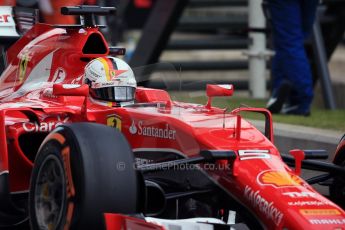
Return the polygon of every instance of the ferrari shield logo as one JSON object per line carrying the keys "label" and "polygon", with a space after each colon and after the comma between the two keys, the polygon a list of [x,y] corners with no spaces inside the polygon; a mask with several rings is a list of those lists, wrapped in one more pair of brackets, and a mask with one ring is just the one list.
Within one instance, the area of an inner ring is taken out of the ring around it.
{"label": "ferrari shield logo", "polygon": [[107,117],[107,126],[113,127],[116,128],[121,131],[122,122],[120,117],[116,115],[111,115]]}
{"label": "ferrari shield logo", "polygon": [[20,59],[19,68],[19,80],[21,83],[24,79],[26,71],[27,65],[29,60],[29,56],[28,54],[24,54],[22,58]]}

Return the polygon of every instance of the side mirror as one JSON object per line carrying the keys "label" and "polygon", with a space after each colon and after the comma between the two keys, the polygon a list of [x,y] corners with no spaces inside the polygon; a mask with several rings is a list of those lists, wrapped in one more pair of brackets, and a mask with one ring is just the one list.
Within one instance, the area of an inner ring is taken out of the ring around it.
{"label": "side mirror", "polygon": [[89,94],[89,86],[86,84],[81,85],[77,84],[54,84],[53,87],[53,94],[57,96],[83,96],[87,97]]}
{"label": "side mirror", "polygon": [[305,154],[303,150],[297,149],[293,149],[295,150],[290,150],[290,154],[294,157],[295,161],[295,173],[296,175],[300,175],[301,174],[302,162],[305,158]]}
{"label": "side mirror", "polygon": [[233,95],[234,89],[233,85],[229,84],[221,84],[219,85],[207,84],[206,90],[206,94],[208,97],[208,101],[206,107],[206,108],[211,109],[212,97],[231,96]]}
{"label": "side mirror", "polygon": [[233,85],[229,84],[221,84],[219,85],[207,84],[206,91],[207,96],[210,97],[228,96],[232,96],[234,91]]}

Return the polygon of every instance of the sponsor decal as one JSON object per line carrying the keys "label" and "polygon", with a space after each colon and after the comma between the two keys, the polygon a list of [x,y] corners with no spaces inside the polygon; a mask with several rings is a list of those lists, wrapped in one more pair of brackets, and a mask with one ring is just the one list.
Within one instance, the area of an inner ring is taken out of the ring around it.
{"label": "sponsor decal", "polygon": [[64,81],[66,77],[66,72],[63,68],[59,67],[55,72],[53,78],[53,82],[58,83],[60,83]]}
{"label": "sponsor decal", "polygon": [[9,18],[12,16],[8,14],[3,14],[5,15],[0,15],[0,23],[8,23],[9,22]]}
{"label": "sponsor decal", "polygon": [[284,216],[284,214],[277,208],[275,206],[273,201],[270,202],[260,195],[260,191],[254,191],[251,187],[247,185],[245,188],[244,193],[244,197],[250,202],[253,207],[257,209],[266,216],[267,219],[272,220],[275,224],[277,227],[280,224]]}
{"label": "sponsor decal", "polygon": [[114,82],[103,82],[99,84],[103,87],[109,86],[112,86],[116,83]]}
{"label": "sponsor decal", "polygon": [[338,215],[342,214],[338,211],[340,210],[334,209],[301,209],[300,212],[302,215],[308,215],[306,216],[313,215],[311,216],[320,215]]}
{"label": "sponsor decal", "polygon": [[89,69],[89,70],[88,74],[92,75],[93,78],[94,76],[94,80],[96,80],[102,77],[102,76],[97,73],[92,69]]}
{"label": "sponsor decal", "polygon": [[109,115],[107,118],[107,126],[109,126],[117,129],[121,131],[122,126],[122,122],[121,117],[120,117],[116,115]]}
{"label": "sponsor decal", "polygon": [[128,87],[126,86],[136,87],[135,83],[131,82],[126,82],[122,81],[119,79],[113,79],[115,80],[111,80],[106,82],[92,82],[91,85],[92,88],[99,88],[115,86],[124,86]]}
{"label": "sponsor decal", "polygon": [[312,224],[322,224],[320,225],[329,224],[340,224],[344,225],[345,224],[345,220],[344,218],[342,219],[311,219],[308,221]]}
{"label": "sponsor decal", "polygon": [[288,202],[288,205],[291,206],[319,206],[332,205],[332,203],[328,201],[319,201],[313,200],[315,201],[300,201]]}
{"label": "sponsor decal", "polygon": [[317,194],[313,192],[286,192],[284,193],[283,194],[283,195],[288,196],[292,198],[313,198],[317,196]]}
{"label": "sponsor decal", "polygon": [[265,171],[259,174],[257,178],[259,184],[262,185],[270,185],[274,187],[282,187],[295,186],[299,186],[304,185],[304,183],[302,179],[295,175],[289,173],[285,171],[276,171],[268,170],[270,171]]}
{"label": "sponsor decal", "polygon": [[110,81],[106,82],[92,82],[91,85],[92,88],[97,88],[108,87],[113,86],[117,86],[120,84],[116,81]]}
{"label": "sponsor decal", "polygon": [[145,125],[143,121],[138,121],[137,125],[136,125],[134,120],[132,120],[132,123],[129,129],[129,132],[133,135],[137,135],[151,137],[160,138],[164,139],[175,140],[176,138],[176,130],[172,129],[169,125],[170,124],[165,124],[165,126],[164,128],[160,128],[153,126],[149,125]]}
{"label": "sponsor decal", "polygon": [[127,70],[109,70],[111,78],[111,80],[115,80],[116,78],[117,77],[123,73],[127,72]]}
{"label": "sponsor decal", "polygon": [[69,117],[67,117],[63,119],[62,120],[60,116],[57,116],[57,121],[53,121],[47,122],[48,121],[43,121],[38,124],[39,123],[27,122],[22,124],[23,129],[27,132],[49,132],[51,131],[60,125],[67,123],[69,119]]}
{"label": "sponsor decal", "polygon": [[271,157],[269,153],[269,150],[238,150],[239,158],[241,160],[261,159],[270,159]]}

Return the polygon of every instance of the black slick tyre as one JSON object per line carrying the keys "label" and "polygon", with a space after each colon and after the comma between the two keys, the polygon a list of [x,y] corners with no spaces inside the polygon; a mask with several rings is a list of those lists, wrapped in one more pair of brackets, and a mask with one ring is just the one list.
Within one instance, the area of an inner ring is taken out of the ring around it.
{"label": "black slick tyre", "polygon": [[140,204],[139,199],[140,183],[138,175],[134,167],[134,158],[130,147],[126,139],[120,132],[113,128],[98,124],[90,123],[76,123],[60,126],[47,136],[40,148],[36,157],[31,178],[29,198],[29,209],[30,225],[33,230],[49,229],[104,229],[104,220],[103,213],[114,213],[133,214],[138,212]]}

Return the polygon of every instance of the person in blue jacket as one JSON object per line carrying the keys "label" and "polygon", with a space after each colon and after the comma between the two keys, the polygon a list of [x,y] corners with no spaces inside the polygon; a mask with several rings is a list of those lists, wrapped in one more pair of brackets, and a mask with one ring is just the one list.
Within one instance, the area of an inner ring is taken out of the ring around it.
{"label": "person in blue jacket", "polygon": [[267,107],[272,113],[277,113],[303,115],[309,115],[313,96],[313,88],[311,68],[304,47],[304,41],[311,33],[316,14],[316,10],[320,0],[267,0],[273,31],[273,45],[276,53],[272,61],[272,74],[273,78],[272,87],[272,96],[268,102]]}

